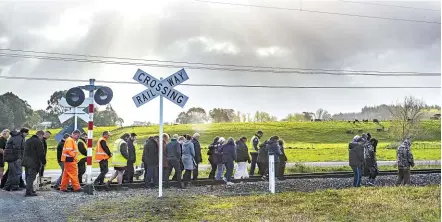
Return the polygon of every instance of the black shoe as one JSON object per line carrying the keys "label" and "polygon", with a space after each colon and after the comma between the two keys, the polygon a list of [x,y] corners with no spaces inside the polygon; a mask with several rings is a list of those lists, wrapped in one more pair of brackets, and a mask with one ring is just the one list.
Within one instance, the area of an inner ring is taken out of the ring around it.
{"label": "black shoe", "polygon": [[35,194],[37,192],[34,190],[31,192]]}
{"label": "black shoe", "polygon": [[11,189],[9,188],[3,188],[4,191],[11,191]]}
{"label": "black shoe", "polygon": [[27,193],[26,192],[25,197],[30,197],[39,196],[35,193]]}
{"label": "black shoe", "polygon": [[10,190],[15,191],[21,191],[24,189],[20,187],[16,188],[13,188]]}

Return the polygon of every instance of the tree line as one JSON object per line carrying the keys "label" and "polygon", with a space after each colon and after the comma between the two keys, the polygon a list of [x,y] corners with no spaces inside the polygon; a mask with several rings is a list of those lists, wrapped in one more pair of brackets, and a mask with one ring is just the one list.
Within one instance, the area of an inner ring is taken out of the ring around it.
{"label": "tree line", "polygon": [[[73,123],[74,119],[72,118],[62,124],[57,117],[63,113],[64,113],[64,108],[60,105],[59,101],[65,95],[66,91],[57,91],[52,94],[47,102],[47,108],[45,109],[33,110],[27,102],[11,92],[8,92],[0,96],[0,125],[1,129],[7,128],[10,129],[17,129],[22,127],[26,127],[31,129],[35,129],[43,122],[51,122],[50,128],[60,128],[65,127]],[[95,109],[94,120],[94,125],[99,126],[110,126],[121,125],[125,122],[115,111],[109,103],[103,110]],[[87,127],[87,123],[78,120],[79,127]],[[83,110],[87,113],[87,109]]]}

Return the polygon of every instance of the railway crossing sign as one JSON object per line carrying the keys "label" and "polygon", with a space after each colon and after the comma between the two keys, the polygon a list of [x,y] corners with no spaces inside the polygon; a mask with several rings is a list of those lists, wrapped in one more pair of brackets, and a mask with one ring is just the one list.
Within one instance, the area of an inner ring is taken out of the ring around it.
{"label": "railway crossing sign", "polygon": [[161,80],[159,80],[147,73],[140,69],[138,69],[133,78],[134,80],[147,87],[146,90],[136,95],[132,98],[136,106],[139,107],[159,96],[163,96],[169,100],[182,108],[187,103],[188,97],[177,90],[173,89],[175,86],[179,85],[189,79],[187,74],[184,69],[182,69],[166,78]]}
{"label": "railway crossing sign", "polygon": [[62,97],[60,100],[59,104],[65,109],[65,112],[63,113],[58,117],[60,121],[60,123],[63,123],[72,117],[74,117],[75,118],[74,129],[78,129],[77,118],[78,117],[84,121],[87,122],[89,121],[89,115],[82,110],[83,109],[87,107],[88,107],[89,101],[85,100],[81,105],[77,107],[73,107],[69,105],[66,101],[66,98]]}
{"label": "railway crossing sign", "polygon": [[190,78],[187,74],[184,69],[182,69],[164,79],[162,78],[158,79],[140,69],[138,69],[132,79],[143,85],[148,88],[143,91],[132,97],[133,100],[137,108],[149,102],[155,98],[159,96],[160,98],[160,106],[159,129],[159,135],[160,139],[159,146],[159,179],[158,177],[159,185],[159,197],[162,197],[163,163],[163,144],[162,140],[163,134],[163,96],[169,100],[182,108],[183,108],[188,101],[189,97],[174,89],[174,87],[181,84]]}

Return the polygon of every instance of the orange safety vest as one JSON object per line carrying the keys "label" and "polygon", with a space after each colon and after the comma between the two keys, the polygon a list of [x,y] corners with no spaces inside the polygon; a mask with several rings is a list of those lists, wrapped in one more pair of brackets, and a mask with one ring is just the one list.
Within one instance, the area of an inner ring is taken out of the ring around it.
{"label": "orange safety vest", "polygon": [[66,139],[62,152],[61,159],[62,162],[72,162],[76,163],[77,161],[78,151],[78,147],[75,141],[72,137],[70,137]]}
{"label": "orange safety vest", "polygon": [[96,151],[95,156],[96,161],[98,162],[102,160],[106,160],[110,158],[104,151],[104,150],[101,146],[101,141],[103,140],[107,142],[107,139],[106,139],[102,137],[102,138],[99,139],[97,143]]}

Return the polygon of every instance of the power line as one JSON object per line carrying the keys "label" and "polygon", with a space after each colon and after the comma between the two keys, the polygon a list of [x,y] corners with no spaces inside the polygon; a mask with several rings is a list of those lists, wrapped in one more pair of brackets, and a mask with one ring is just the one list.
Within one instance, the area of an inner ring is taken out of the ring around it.
{"label": "power line", "polygon": [[124,60],[135,61],[158,62],[164,63],[183,64],[195,65],[214,66],[228,67],[243,68],[268,69],[294,70],[309,71],[317,71],[338,72],[361,73],[397,73],[406,74],[404,73],[411,74],[422,74],[422,72],[402,72],[380,71],[353,70],[345,70],[323,69],[296,68],[290,67],[280,67],[262,66],[240,65],[227,64],[211,63],[200,63],[183,61],[163,60],[143,59],[122,57],[102,56],[83,54],[62,53],[41,51],[25,50],[4,48],[0,48],[0,51],[6,51],[27,53],[42,54],[52,55],[69,56],[83,57],[111,59]]}
{"label": "power line", "polygon": [[359,4],[372,5],[388,7],[402,8],[409,9],[423,10],[430,11],[441,11],[440,9],[436,9],[422,8],[413,7],[405,6],[393,5],[385,4],[373,3],[361,1],[355,1],[341,0],[339,1],[345,2]]}
{"label": "power line", "polygon": [[[239,85],[217,84],[186,84],[184,83],[179,85],[202,87],[214,87],[237,88],[262,88],[285,89],[435,89],[439,89],[442,87],[428,86],[276,86],[254,85]],[[37,77],[9,76],[0,76],[0,79],[24,80],[37,81],[44,81],[67,82],[76,82],[89,83],[89,80],[74,79],[52,78]],[[96,80],[97,83],[116,84],[140,84],[136,82],[121,81]]]}
{"label": "power line", "polygon": [[439,22],[428,21],[420,20],[415,20],[398,18],[386,17],[371,16],[365,15],[349,14],[345,13],[341,13],[322,11],[311,10],[292,8],[279,7],[269,6],[254,5],[246,4],[233,3],[223,2],[212,1],[200,0],[194,0],[194,1],[207,3],[220,4],[236,6],[254,7],[257,8],[273,9],[295,11],[306,12],[324,14],[347,16],[365,18],[377,19],[390,20],[396,21],[411,22],[421,23],[434,24],[442,24]]}
{"label": "power line", "polygon": [[142,66],[156,67],[169,68],[181,68],[202,70],[221,71],[249,72],[260,73],[276,73],[289,74],[312,75],[324,75],[347,76],[375,76],[379,77],[394,76],[411,77],[415,76],[424,77],[438,77],[442,75],[439,73],[411,73],[407,74],[403,73],[347,73],[325,72],[305,72],[293,70],[283,70],[261,69],[248,69],[232,68],[214,67],[192,66],[184,66],[167,64],[149,63],[140,63],[119,61],[107,60],[100,60],[84,59],[76,58],[60,57],[52,56],[30,55],[20,54],[0,53],[0,56],[13,57],[33,59],[40,59],[60,61],[80,62],[87,63],[106,64],[119,65]]}

